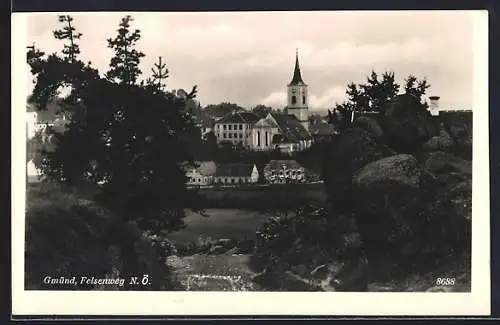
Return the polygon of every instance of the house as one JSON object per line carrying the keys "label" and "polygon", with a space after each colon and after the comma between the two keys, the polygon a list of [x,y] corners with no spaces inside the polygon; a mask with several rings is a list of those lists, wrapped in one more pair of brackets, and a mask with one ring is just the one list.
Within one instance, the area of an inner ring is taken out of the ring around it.
{"label": "house", "polygon": [[226,164],[221,164],[217,166],[214,178],[214,183],[227,185],[228,184],[237,184],[256,183],[259,178],[259,174],[257,168],[255,164],[231,163]]}
{"label": "house", "polygon": [[48,103],[45,110],[40,110],[32,103],[28,102],[26,106],[27,116],[27,137],[31,138],[38,132],[44,132],[48,127],[52,127],[57,131],[63,131],[66,127],[67,123],[69,123],[69,116],[67,113],[61,112],[61,103],[57,100]]}
{"label": "house", "polygon": [[214,161],[205,161],[203,162],[195,162],[195,166],[190,166],[186,168],[187,185],[196,186],[203,186],[213,184],[213,180],[217,167]]}
{"label": "house", "polygon": [[271,160],[264,168],[264,177],[268,183],[300,183],[306,181],[305,170],[297,161],[293,160]]}
{"label": "house", "polygon": [[214,132],[216,136],[218,145],[222,142],[229,142],[235,145],[239,144],[246,147],[251,147],[252,143],[252,126],[260,119],[257,115],[251,112],[247,112],[233,111],[215,122],[215,127]]}

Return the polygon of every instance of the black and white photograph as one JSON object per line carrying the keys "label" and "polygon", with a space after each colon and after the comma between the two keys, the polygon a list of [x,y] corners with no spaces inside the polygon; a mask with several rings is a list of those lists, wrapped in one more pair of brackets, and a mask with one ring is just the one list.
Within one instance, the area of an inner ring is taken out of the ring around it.
{"label": "black and white photograph", "polygon": [[[287,307],[306,305],[309,297],[325,302],[327,296],[308,296],[315,292],[331,293],[333,303],[345,293],[405,293],[429,303],[424,312],[443,306],[431,299],[458,299],[447,313],[465,312],[466,307],[489,310],[489,199],[487,75],[478,64],[487,59],[487,43],[477,43],[487,35],[487,14],[475,11],[283,11],[277,12],[58,12],[18,14],[13,34],[13,74],[13,115],[18,161],[14,175],[20,176],[12,187],[21,192],[13,216],[13,271],[19,292],[64,295],[73,292],[140,294],[147,292],[203,292],[205,303],[219,304],[210,294],[228,292],[223,301],[279,292],[285,295],[259,300],[271,305],[290,296],[295,302]],[[192,299],[188,294],[177,303]]]}

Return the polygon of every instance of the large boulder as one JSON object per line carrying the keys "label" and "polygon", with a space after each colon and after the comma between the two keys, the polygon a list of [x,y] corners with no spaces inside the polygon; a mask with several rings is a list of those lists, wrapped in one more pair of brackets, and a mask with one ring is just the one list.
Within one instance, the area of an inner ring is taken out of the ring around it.
{"label": "large boulder", "polygon": [[418,149],[436,133],[436,127],[431,115],[426,108],[417,97],[408,94],[404,94],[395,97],[385,108],[381,117],[381,125],[386,135],[388,144],[392,148],[397,151],[403,153],[411,153]]}
{"label": "large boulder", "polygon": [[371,262],[381,260],[395,262],[402,267],[412,267],[421,262],[420,258],[429,253],[444,253],[449,251],[449,246],[456,247],[456,236],[459,230],[459,223],[452,213],[452,207],[447,198],[439,199],[439,189],[435,177],[422,166],[413,155],[406,154],[400,154],[381,159],[364,166],[353,178],[353,184],[356,188],[357,212],[355,216],[357,224],[367,257]]}
{"label": "large boulder", "polygon": [[472,175],[472,162],[455,156],[450,154],[443,151],[436,151],[425,154],[422,160],[426,169],[434,173],[439,173],[437,174],[445,173],[456,172],[460,173],[464,175]]}
{"label": "large boulder", "polygon": [[352,177],[356,171],[369,163],[394,154],[383,142],[370,132],[357,128],[351,128],[346,130],[333,142],[332,142],[325,155],[324,171],[323,172],[326,190],[338,211],[345,211],[350,212],[357,202],[352,200]]}
{"label": "large boulder", "polygon": [[431,137],[428,141],[423,144],[422,149],[425,151],[435,151],[440,150],[449,152],[453,150],[454,142],[449,133],[443,128],[441,128],[438,135]]}

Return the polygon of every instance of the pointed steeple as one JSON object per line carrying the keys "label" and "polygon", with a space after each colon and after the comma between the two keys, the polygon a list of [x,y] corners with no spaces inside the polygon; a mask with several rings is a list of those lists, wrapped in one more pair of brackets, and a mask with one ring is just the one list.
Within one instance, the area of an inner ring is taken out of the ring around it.
{"label": "pointed steeple", "polygon": [[296,49],[296,59],[293,77],[291,82],[290,82],[289,86],[298,85],[305,85],[304,81],[302,80],[299,62],[298,55],[298,49]]}

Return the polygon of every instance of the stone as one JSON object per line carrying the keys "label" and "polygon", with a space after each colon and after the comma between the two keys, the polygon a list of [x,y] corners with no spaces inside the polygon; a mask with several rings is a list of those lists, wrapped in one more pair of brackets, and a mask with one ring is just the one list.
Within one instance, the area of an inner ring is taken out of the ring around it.
{"label": "stone", "polygon": [[472,162],[452,155],[443,151],[435,151],[429,153],[424,156],[424,165],[426,169],[434,173],[444,173],[457,172],[461,173],[465,175],[472,175]]}
{"label": "stone", "polygon": [[385,146],[383,142],[371,133],[361,129],[354,128],[352,129],[346,129],[327,149],[324,167],[324,183],[332,203],[339,212],[345,211],[350,212],[358,204],[356,200],[352,201],[353,197],[352,188],[352,175],[358,170],[367,164],[385,157],[392,155],[391,151]]}

